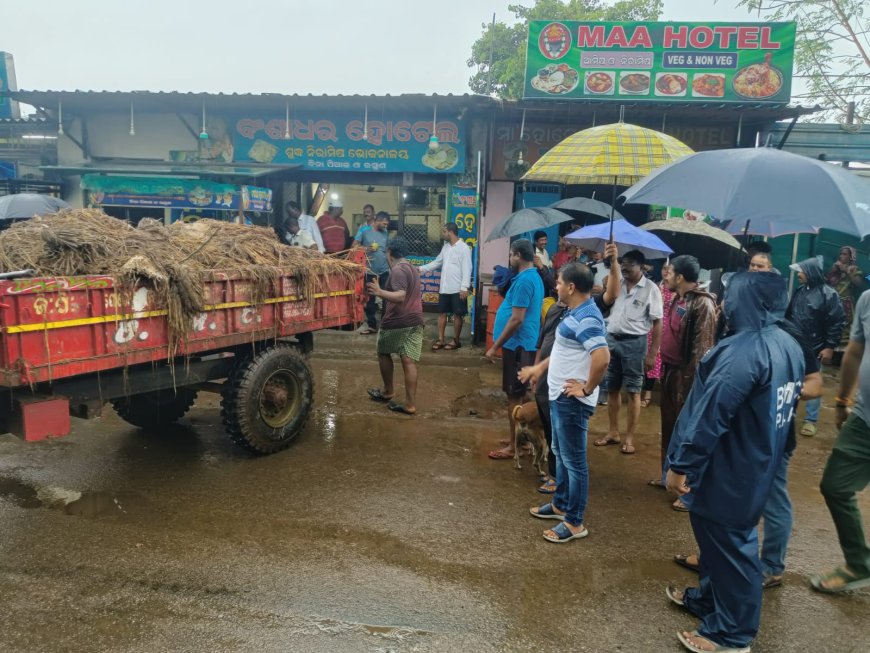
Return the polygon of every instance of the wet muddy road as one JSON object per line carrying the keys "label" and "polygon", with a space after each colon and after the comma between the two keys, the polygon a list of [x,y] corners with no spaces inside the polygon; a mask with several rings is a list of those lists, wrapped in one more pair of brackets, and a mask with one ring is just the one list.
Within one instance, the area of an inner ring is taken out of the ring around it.
{"label": "wet muddy road", "polygon": [[[667,602],[663,589],[668,582],[692,583],[693,575],[671,563],[672,554],[695,550],[687,516],[671,511],[665,492],[645,485],[658,466],[658,410],[645,408],[636,456],[621,455],[616,447],[590,448],[591,490],[588,514],[589,538],[557,547],[541,539],[547,525],[526,512],[541,499],[532,468],[486,458],[507,431],[497,369],[468,349],[425,354],[421,368],[420,415],[410,418],[392,414],[368,399],[365,389],[378,383],[372,340],[360,336],[329,334],[318,338],[318,352],[311,361],[317,377],[316,410],[305,431],[287,452],[254,458],[233,446],[221,430],[217,396],[202,394],[194,410],[168,433],[147,433],[125,424],[108,409],[99,421],[75,421],[71,437],[28,445],[7,434],[0,437],[0,651],[324,651],[680,651],[674,632],[694,628],[695,620]],[[835,532],[816,485],[834,438],[832,410],[824,409],[819,437],[801,440],[790,470],[796,520],[784,587],[766,592],[762,628],[753,652],[870,650],[870,593],[838,597],[821,596],[808,589],[807,575],[841,562]],[[606,429],[606,413],[600,409],[592,421],[592,437]],[[870,514],[870,496],[860,498],[865,517]]]}

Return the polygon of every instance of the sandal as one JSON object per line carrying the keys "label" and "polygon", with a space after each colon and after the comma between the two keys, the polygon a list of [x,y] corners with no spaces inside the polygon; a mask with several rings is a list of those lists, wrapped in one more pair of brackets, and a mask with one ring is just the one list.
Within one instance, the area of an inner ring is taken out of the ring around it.
{"label": "sandal", "polygon": [[690,555],[677,554],[673,557],[673,561],[677,564],[681,566],[694,572],[699,573],[700,568],[699,564],[693,564],[689,562]]}
{"label": "sandal", "polygon": [[683,512],[688,513],[690,509],[678,498],[671,506],[672,510],[679,512]]}
{"label": "sandal", "polygon": [[431,347],[431,351],[436,351],[441,349],[445,347],[445,343],[441,340],[439,339],[434,342]]}
{"label": "sandal", "polygon": [[762,588],[766,590],[767,589],[778,587],[782,585],[783,578],[784,577],[766,574],[763,576]]}
{"label": "sandal", "polygon": [[641,399],[640,404],[642,408],[645,408],[649,406],[652,400],[652,397],[645,397]]}
{"label": "sandal", "polygon": [[608,437],[604,437],[593,442],[593,445],[597,447],[612,445],[620,444],[622,440]]}
{"label": "sandal", "polygon": [[[666,595],[670,601],[677,605],[681,607],[685,607],[685,592],[678,590],[674,585],[668,585],[665,591]],[[680,592],[682,596],[678,598],[676,595],[676,592]]]}
{"label": "sandal", "polygon": [[[844,567],[839,567],[824,574],[820,574],[812,577],[810,582],[813,589],[825,593],[839,593],[870,586],[870,576],[862,578],[860,578]],[[836,580],[842,581],[842,584],[835,587],[830,587],[831,582]]]}
{"label": "sandal", "polygon": [[634,446],[630,444],[624,444],[620,449],[621,453],[623,454],[630,455],[635,454],[636,451]]}
{"label": "sandal", "polygon": [[556,490],[556,483],[554,479],[549,479],[540,486],[537,491],[543,494],[554,494]]}
{"label": "sandal", "polygon": [[564,515],[556,513],[552,503],[548,503],[537,507],[530,508],[529,511],[532,516],[542,519],[551,519],[560,521],[564,521]]}
{"label": "sandal", "polygon": [[372,400],[385,403],[389,402],[393,399],[392,395],[388,396],[383,393],[380,389],[376,388],[371,388],[366,391]]}
{"label": "sandal", "polygon": [[562,521],[549,531],[554,534],[549,536],[545,530],[543,536],[545,540],[556,543],[564,543],[576,539],[581,539],[587,537],[589,533],[588,529],[584,527],[579,531],[575,533],[571,531],[569,527]]}
{"label": "sandal", "polygon": [[448,351],[460,349],[462,345],[460,341],[454,339],[451,343],[448,343],[443,346],[443,349]]}
{"label": "sandal", "polygon": [[416,415],[416,410],[412,411],[408,409],[403,405],[392,401],[388,403],[387,407],[390,411],[412,416]]}
{"label": "sandal", "polygon": [[[750,653],[750,646],[738,648],[722,646],[705,637],[701,636],[697,630],[690,632],[688,637],[681,632],[677,632],[677,636],[680,642],[686,649],[695,653]],[[690,637],[694,640],[701,639],[716,647],[710,651],[700,647],[688,638]]]}
{"label": "sandal", "polygon": [[649,486],[661,488],[665,487],[661,480],[662,479],[653,479],[647,482],[648,487]]}
{"label": "sandal", "polygon": [[495,460],[506,460],[514,458],[514,454],[507,452],[502,449],[497,449],[489,452],[488,455],[489,458]]}
{"label": "sandal", "polygon": [[377,329],[373,329],[370,327],[368,327],[364,329],[359,331],[358,333],[362,335],[372,335],[378,333]]}

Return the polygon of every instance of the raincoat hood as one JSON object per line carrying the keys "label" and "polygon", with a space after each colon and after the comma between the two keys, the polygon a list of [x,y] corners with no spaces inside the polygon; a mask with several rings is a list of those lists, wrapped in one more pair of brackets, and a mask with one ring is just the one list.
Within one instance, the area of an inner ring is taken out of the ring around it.
{"label": "raincoat hood", "polygon": [[774,325],[784,318],[788,302],[787,284],[781,275],[770,272],[740,272],[730,278],[724,296],[724,311],[730,330],[736,332],[761,329]]}
{"label": "raincoat hood", "polygon": [[825,283],[823,264],[821,257],[814,257],[797,263],[806,276],[806,285],[809,287],[814,287],[822,285]]}

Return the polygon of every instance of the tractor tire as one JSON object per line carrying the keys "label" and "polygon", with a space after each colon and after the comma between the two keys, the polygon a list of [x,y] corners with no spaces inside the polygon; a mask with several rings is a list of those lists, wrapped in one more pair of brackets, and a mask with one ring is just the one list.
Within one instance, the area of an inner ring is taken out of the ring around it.
{"label": "tractor tire", "polygon": [[187,387],[180,387],[173,390],[172,388],[112,399],[111,404],[119,416],[130,424],[145,429],[151,429],[165,427],[175,422],[187,413],[194,403],[197,396],[197,391]]}
{"label": "tractor tire", "polygon": [[293,346],[280,343],[262,350],[253,356],[241,358],[232,371],[222,393],[222,419],[227,432],[234,443],[255,453],[270,454],[285,449],[302,430],[310,414],[313,402],[314,382],[310,368],[303,355]]}

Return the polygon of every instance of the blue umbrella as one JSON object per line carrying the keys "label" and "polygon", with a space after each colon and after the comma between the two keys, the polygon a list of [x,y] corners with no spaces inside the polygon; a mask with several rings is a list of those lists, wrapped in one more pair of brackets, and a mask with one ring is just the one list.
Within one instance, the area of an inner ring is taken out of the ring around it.
{"label": "blue umbrella", "polygon": [[620,255],[631,250],[639,250],[648,259],[666,258],[674,252],[662,240],[650,232],[637,228],[625,220],[621,219],[606,223],[587,226],[566,235],[566,239],[581,248],[597,251],[603,251],[605,244],[610,241],[611,231],[611,224],[613,239]]}
{"label": "blue umbrella", "polygon": [[655,204],[678,206],[705,212],[722,221],[730,221],[729,232],[744,231],[773,235],[813,231],[823,228],[863,237],[870,234],[870,183],[838,166],[771,148],[710,150],[693,154],[655,171],[623,193],[626,203]]}

